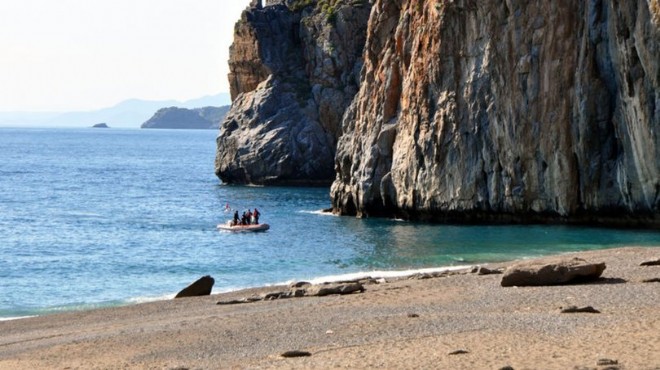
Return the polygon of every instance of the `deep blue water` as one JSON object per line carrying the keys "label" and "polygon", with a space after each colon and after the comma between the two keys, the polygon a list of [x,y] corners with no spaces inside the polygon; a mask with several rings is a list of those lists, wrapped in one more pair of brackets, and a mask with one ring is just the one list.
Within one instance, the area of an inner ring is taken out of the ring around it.
{"label": "deep blue water", "polygon": [[[660,245],[660,233],[654,231],[599,229],[558,226],[443,226],[374,219],[363,220],[322,215],[318,211],[329,206],[328,188],[269,188],[224,186],[213,174],[216,131],[85,129],[5,129],[0,130],[0,318],[23,316],[130,303],[170,296],[203,275],[210,274],[217,280],[213,292],[326,276],[378,270],[403,270],[507,260],[572,251],[634,245]],[[262,213],[261,221],[272,225],[268,233],[236,234],[217,231],[216,224],[231,218],[224,210],[225,203],[240,210],[258,207]]]}

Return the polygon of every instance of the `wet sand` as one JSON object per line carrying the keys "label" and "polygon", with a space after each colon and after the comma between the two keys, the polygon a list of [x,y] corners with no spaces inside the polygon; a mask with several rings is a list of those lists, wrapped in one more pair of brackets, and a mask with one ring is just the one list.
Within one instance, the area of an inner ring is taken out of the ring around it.
{"label": "wet sand", "polygon": [[[216,305],[218,301],[236,299],[276,290],[272,287],[197,298],[190,298],[0,322],[0,369],[96,369],[141,368],[166,369],[264,368],[379,368],[498,369],[507,366],[517,369],[606,369],[605,359],[616,361],[610,368],[631,369],[660,369],[660,283],[642,281],[660,277],[660,266],[640,266],[641,262],[660,258],[660,247],[614,249],[573,254],[594,262],[605,262],[607,267],[600,281],[588,284],[546,287],[500,287],[501,275],[477,275],[465,270],[455,275],[426,279],[402,278],[365,286],[365,292],[341,296],[293,298],[234,305]],[[560,313],[559,308],[572,305],[594,307],[602,313]],[[309,352],[309,357],[285,358],[279,355],[292,349]],[[491,268],[508,266],[513,263],[487,265]]]}

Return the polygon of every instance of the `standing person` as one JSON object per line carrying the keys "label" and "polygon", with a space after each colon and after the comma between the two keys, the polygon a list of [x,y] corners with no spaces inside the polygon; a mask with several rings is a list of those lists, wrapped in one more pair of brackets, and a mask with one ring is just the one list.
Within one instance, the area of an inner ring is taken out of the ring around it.
{"label": "standing person", "polygon": [[233,221],[233,225],[235,226],[239,224],[239,217],[238,210],[236,210],[234,214]]}
{"label": "standing person", "polygon": [[252,224],[253,220],[252,222],[252,217],[253,215],[250,209],[248,209],[247,216],[248,224]]}
{"label": "standing person", "polygon": [[256,207],[254,210],[253,217],[254,215],[255,224],[258,225],[259,223],[259,219],[260,213]]}
{"label": "standing person", "polygon": [[244,212],[241,219],[241,224],[243,225],[247,225],[248,223],[247,218],[247,214],[248,213]]}

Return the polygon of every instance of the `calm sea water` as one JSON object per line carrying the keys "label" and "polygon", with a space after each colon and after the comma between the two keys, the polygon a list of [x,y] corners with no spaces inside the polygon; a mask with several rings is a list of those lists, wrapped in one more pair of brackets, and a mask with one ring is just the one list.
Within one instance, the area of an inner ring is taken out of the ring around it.
{"label": "calm sea water", "polygon": [[[201,276],[211,274],[216,280],[214,292],[299,280],[379,270],[402,270],[481,263],[573,251],[633,245],[660,245],[660,233],[653,231],[600,229],[553,226],[442,226],[373,219],[364,220],[324,215],[318,211],[329,206],[328,189],[308,188],[268,188],[224,186],[213,174],[216,131],[85,129],[5,129],[0,130],[0,319],[139,302],[170,296]],[[223,210],[227,203],[234,209],[260,208],[262,221],[272,226],[267,233],[235,234],[217,231],[216,225],[232,217]]]}

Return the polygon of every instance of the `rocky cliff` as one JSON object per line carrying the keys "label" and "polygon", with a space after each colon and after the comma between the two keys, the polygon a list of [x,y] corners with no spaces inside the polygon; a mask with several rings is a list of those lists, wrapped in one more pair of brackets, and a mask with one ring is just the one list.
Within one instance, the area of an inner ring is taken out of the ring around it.
{"label": "rocky cliff", "polygon": [[367,1],[320,0],[316,1],[297,0],[283,4],[264,7],[257,1],[245,11],[235,26],[234,42],[230,49],[230,73],[229,78],[233,103],[230,111],[223,122],[217,139],[216,174],[226,183],[321,185],[330,185],[335,178],[334,161],[336,144],[341,131],[341,121],[343,113],[357,92],[370,5]]}
{"label": "rocky cliff", "polygon": [[512,0],[498,1],[456,0],[376,0],[370,17],[360,90],[345,114],[335,162],[337,176],[331,190],[334,211],[346,215],[396,215],[409,218],[448,221],[505,221],[600,222],[660,226],[660,6],[658,0],[553,0]]}

